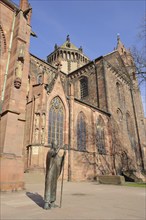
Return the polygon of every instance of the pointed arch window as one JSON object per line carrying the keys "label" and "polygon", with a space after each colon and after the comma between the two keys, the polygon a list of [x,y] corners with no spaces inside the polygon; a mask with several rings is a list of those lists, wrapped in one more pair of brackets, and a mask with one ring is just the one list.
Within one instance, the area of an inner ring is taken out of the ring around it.
{"label": "pointed arch window", "polygon": [[118,108],[117,111],[117,115],[118,123],[120,127],[121,130],[123,130],[123,114],[120,108]]}
{"label": "pointed arch window", "polygon": [[64,119],[64,107],[62,102],[60,98],[59,97],[55,97],[51,102],[49,112],[49,116],[48,133],[48,143],[50,144],[56,141],[59,146],[63,145],[63,135]]}
{"label": "pointed arch window", "polygon": [[42,75],[38,75],[37,80],[37,84],[42,84]]}
{"label": "pointed arch window", "polygon": [[102,117],[100,115],[98,119],[97,118],[96,127],[96,146],[99,154],[106,154],[105,142],[105,138],[104,125],[104,121]]}
{"label": "pointed arch window", "polygon": [[121,123],[123,119],[123,114],[121,110],[121,109],[118,108],[117,111],[117,115],[119,123]]}
{"label": "pointed arch window", "polygon": [[77,123],[77,149],[80,151],[85,151],[86,149],[86,142],[87,138],[86,133],[86,126],[85,117],[83,112],[80,112],[78,116]]}
{"label": "pointed arch window", "polygon": [[123,108],[125,104],[125,103],[124,94],[123,96],[124,92],[123,87],[121,83],[119,82],[117,82],[116,85],[117,96],[120,108]]}
{"label": "pointed arch window", "polygon": [[80,80],[80,91],[81,99],[87,96],[88,96],[88,78],[86,77],[82,77]]}
{"label": "pointed arch window", "polygon": [[121,101],[121,86],[119,82],[117,82],[116,84],[117,92],[117,96],[120,103]]}
{"label": "pointed arch window", "polygon": [[135,136],[134,125],[131,117],[129,113],[127,111],[126,115],[126,119],[127,129],[129,137],[131,144],[131,145],[133,149],[136,148]]}

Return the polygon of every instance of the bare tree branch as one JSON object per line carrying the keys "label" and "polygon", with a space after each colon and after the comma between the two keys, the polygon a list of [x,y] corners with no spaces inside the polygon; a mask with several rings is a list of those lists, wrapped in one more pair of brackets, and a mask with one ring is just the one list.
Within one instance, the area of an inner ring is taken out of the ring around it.
{"label": "bare tree branch", "polygon": [[133,46],[131,49],[131,51],[136,67],[136,74],[140,83],[144,81],[146,81],[146,13],[143,19],[142,24],[140,26],[140,32],[138,34],[138,38],[141,44],[142,44],[141,48],[137,49],[139,48],[137,46]]}

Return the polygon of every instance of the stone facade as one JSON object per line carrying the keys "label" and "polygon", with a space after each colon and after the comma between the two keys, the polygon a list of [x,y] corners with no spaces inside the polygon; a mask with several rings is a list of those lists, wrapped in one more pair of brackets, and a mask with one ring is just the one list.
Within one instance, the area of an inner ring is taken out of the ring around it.
{"label": "stone facade", "polygon": [[[31,30],[30,25],[31,10],[29,5],[27,1],[21,1],[20,9],[10,1],[1,1],[0,3],[2,15],[0,18],[1,20],[1,27],[3,38],[1,44],[2,52],[1,50],[2,62],[1,67],[2,71],[1,76],[1,119],[0,121],[1,125],[0,142],[1,156],[1,190],[18,190],[24,188],[24,181],[23,177],[24,165],[23,149],[24,139],[25,118],[26,100],[26,91],[27,93],[26,84],[27,86],[30,59],[29,50],[29,43]],[[27,13],[23,12],[27,9]],[[4,44],[5,40],[7,42]]]}
{"label": "stone facade", "polygon": [[47,62],[29,53],[29,46],[30,36],[32,33],[30,24],[31,14],[31,8],[27,0],[20,0],[20,7],[16,6],[11,1],[3,0],[1,2],[2,13],[0,30],[1,32],[1,53],[2,57],[1,68],[2,72],[1,77],[1,150],[1,190],[18,190],[24,188],[23,172],[29,172],[37,170],[44,171],[45,167],[45,160],[48,149],[53,141],[57,140],[58,144],[62,146],[66,146],[67,152],[65,164],[65,178],[70,181],[94,180],[99,175],[124,175],[125,172],[131,172],[137,177],[143,179],[142,171],[145,169],[144,158],[146,144],[145,139],[145,125],[141,99],[137,84],[133,62],[130,52],[125,48],[118,37],[117,48],[111,53],[91,61],[83,53],[82,47],[78,48],[71,43],[68,35],[64,44],[60,47],[55,45],[54,51],[47,58]]}
{"label": "stone facade", "polygon": [[47,56],[47,62],[55,66],[56,64],[56,62],[60,61],[62,64],[62,68],[61,68],[63,72],[67,74],[72,72],[77,69],[89,62],[89,58],[83,53],[83,51],[82,47],[77,48],[74,44],[70,42],[70,38],[68,34],[65,42],[63,45],[59,46],[56,44],[55,44],[53,52]]}

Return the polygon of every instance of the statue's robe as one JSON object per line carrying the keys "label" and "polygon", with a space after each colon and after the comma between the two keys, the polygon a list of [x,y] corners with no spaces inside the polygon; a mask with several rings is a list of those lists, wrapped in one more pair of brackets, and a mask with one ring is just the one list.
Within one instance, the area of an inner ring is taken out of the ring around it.
{"label": "statue's robe", "polygon": [[44,199],[45,203],[49,203],[50,204],[56,201],[57,183],[58,178],[61,173],[62,167],[63,167],[64,159],[65,156],[64,151],[60,150],[57,155],[54,155],[55,153],[54,149],[52,149],[48,151],[46,159],[46,169],[45,184],[45,188]]}

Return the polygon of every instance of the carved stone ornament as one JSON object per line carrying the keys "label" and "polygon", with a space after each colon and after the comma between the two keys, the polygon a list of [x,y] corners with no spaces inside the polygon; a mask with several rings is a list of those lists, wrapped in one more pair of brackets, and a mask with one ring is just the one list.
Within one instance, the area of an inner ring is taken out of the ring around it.
{"label": "carved stone ornament", "polygon": [[14,84],[15,88],[19,89],[21,87],[21,83],[23,68],[23,64],[22,60],[19,59],[19,56],[16,64],[15,73],[15,77]]}
{"label": "carved stone ornament", "polygon": [[19,49],[18,54],[18,60],[24,63],[24,58],[25,46],[26,45],[22,44]]}
{"label": "carved stone ornament", "polygon": [[15,88],[18,89],[21,87],[21,80],[18,76],[16,79],[15,77],[14,84]]}
{"label": "carved stone ornament", "polygon": [[19,60],[17,60],[15,71],[15,73],[16,79],[17,77],[21,79],[22,77],[23,63]]}

